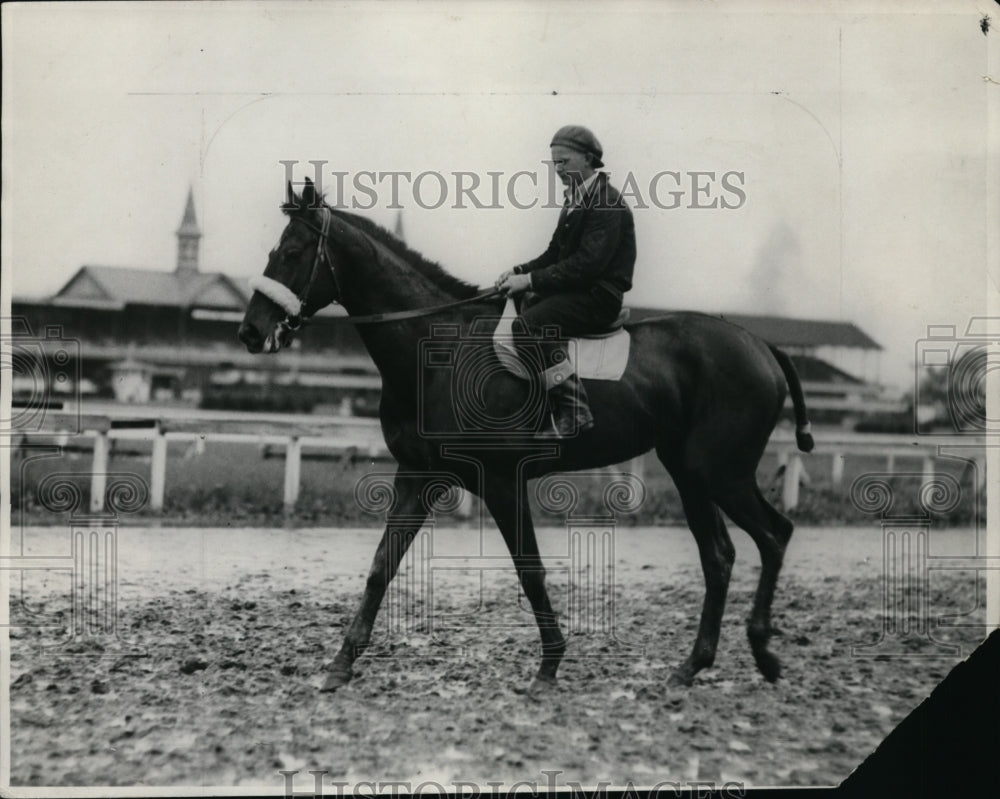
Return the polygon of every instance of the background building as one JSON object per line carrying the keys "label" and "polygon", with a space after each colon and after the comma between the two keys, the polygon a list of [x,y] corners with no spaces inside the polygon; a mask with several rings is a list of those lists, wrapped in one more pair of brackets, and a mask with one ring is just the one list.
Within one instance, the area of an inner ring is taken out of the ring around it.
{"label": "background building", "polygon": [[[14,299],[12,313],[24,330],[30,330],[42,347],[53,351],[61,337],[79,341],[79,364],[74,379],[57,381],[39,375],[14,374],[14,397],[36,391],[41,380],[52,394],[75,394],[125,403],[181,404],[199,407],[307,412],[314,411],[374,415],[381,381],[357,333],[339,308],[324,309],[297,335],[292,347],[276,358],[248,354],[235,336],[251,293],[247,285],[220,272],[203,271],[199,258],[200,231],[190,191],[177,235],[177,261],[172,271],[84,264],[53,297],[42,300]],[[787,351],[796,363],[814,421],[849,425],[868,413],[899,410],[899,403],[886,399],[878,380],[880,346],[852,323],[740,314],[724,317]],[[664,313],[660,309],[632,308],[632,321]],[[395,234],[402,237],[401,219],[397,219]]]}
{"label": "background building", "polygon": [[[812,422],[837,424],[851,427],[863,417],[874,414],[895,413],[905,410],[900,401],[888,397],[885,389],[878,381],[882,347],[853,323],[725,313],[722,317],[744,328],[788,353],[797,367]],[[641,319],[663,311],[633,308],[632,319]]]}

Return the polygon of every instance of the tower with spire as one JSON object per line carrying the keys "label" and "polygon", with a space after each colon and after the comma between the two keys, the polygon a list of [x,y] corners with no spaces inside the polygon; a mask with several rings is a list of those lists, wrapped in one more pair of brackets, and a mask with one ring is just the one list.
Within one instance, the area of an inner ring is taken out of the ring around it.
{"label": "tower with spire", "polygon": [[178,249],[176,271],[177,275],[189,275],[198,273],[199,253],[199,245],[202,234],[198,226],[194,207],[193,194],[193,189],[189,188],[186,206],[180,228],[176,232],[178,239]]}

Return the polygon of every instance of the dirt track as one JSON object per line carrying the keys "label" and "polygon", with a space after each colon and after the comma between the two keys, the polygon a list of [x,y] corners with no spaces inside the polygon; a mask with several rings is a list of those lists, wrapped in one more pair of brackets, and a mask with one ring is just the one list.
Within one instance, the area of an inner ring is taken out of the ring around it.
{"label": "dirt track", "polygon": [[[535,668],[537,635],[530,615],[518,607],[516,578],[494,532],[485,536],[482,553],[477,531],[436,530],[433,554],[496,555],[497,568],[473,570],[459,559],[434,577],[431,605],[434,630],[405,631],[426,607],[404,590],[400,601],[415,602],[391,636],[380,618],[381,644],[357,663],[359,677],[335,695],[317,694],[322,664],[332,656],[357,602],[379,531],[123,529],[119,535],[119,644],[102,639],[68,642],[58,628],[27,626],[12,629],[12,781],[14,785],[257,785],[268,791],[281,791],[280,769],[301,771],[295,790],[313,790],[308,768],[328,770],[328,779],[352,784],[365,779],[452,782],[531,781],[546,784],[545,770],[559,769],[559,785],[700,780],[761,785],[839,783],[943,677],[959,656],[855,658],[850,646],[878,640],[883,618],[881,532],[871,529],[800,528],[793,538],[775,604],[776,650],[786,674],[778,685],[765,684],[754,668],[743,629],[759,561],[750,539],[734,530],[738,554],[716,664],[685,691],[668,691],[665,678],[692,644],[703,593],[696,549],[687,530],[621,529],[615,534],[614,637],[593,626],[571,636],[557,697],[541,705],[522,695]],[[69,605],[69,572],[35,571],[12,583],[12,621],[64,625]],[[968,620],[982,622],[973,572],[931,572],[931,617],[973,611]],[[545,530],[540,539],[550,561],[550,588],[556,609],[566,613],[568,578],[558,557],[566,547],[566,530]],[[68,531],[54,528],[25,531],[24,554],[66,554]],[[970,554],[975,546],[971,531],[932,531],[931,554]],[[983,627],[938,628],[931,623],[935,640],[962,644],[966,655],[983,635]],[[909,651],[930,654],[929,645],[913,642]]]}

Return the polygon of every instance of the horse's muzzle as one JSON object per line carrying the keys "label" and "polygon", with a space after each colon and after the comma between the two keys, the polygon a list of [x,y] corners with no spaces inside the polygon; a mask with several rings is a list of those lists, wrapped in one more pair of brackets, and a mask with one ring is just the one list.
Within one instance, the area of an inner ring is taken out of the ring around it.
{"label": "horse's muzzle", "polygon": [[246,347],[248,351],[253,354],[259,353],[263,350],[264,344],[264,338],[256,328],[244,322],[240,326],[237,333],[237,337]]}

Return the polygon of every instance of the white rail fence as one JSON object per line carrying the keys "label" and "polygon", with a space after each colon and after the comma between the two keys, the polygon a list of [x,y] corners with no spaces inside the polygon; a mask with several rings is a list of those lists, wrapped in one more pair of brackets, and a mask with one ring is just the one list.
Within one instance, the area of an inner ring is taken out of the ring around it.
{"label": "white rail fence", "polygon": [[975,467],[977,488],[983,489],[986,484],[986,442],[983,436],[956,435],[871,434],[847,432],[828,432],[815,435],[816,447],[812,453],[804,454],[798,451],[794,437],[790,432],[779,431],[772,435],[767,450],[777,454],[779,466],[783,473],[782,501],[785,508],[794,508],[798,503],[800,486],[809,480],[806,466],[815,473],[825,461],[829,466],[832,486],[839,487],[843,484],[845,460],[850,456],[885,457],[886,473],[897,473],[897,459],[919,460],[923,482],[933,479],[937,471],[937,462],[945,458],[963,460]]}
{"label": "white rail fence", "polygon": [[[293,512],[299,497],[303,447],[372,458],[390,458],[377,420],[355,417],[283,420],[275,417],[259,418],[113,418],[105,415],[47,414],[37,432],[56,437],[60,445],[80,436],[93,439],[90,500],[91,513],[100,513],[103,509],[112,439],[143,439],[152,441],[149,505],[153,511],[163,510],[166,487],[168,441],[190,441],[199,451],[207,442],[220,441],[252,443],[282,447],[285,461],[283,499],[286,512]],[[784,508],[791,509],[798,505],[800,486],[821,469],[828,468],[833,486],[843,485],[845,459],[861,455],[884,457],[888,474],[896,471],[897,458],[919,459],[921,474],[925,481],[934,476],[939,458],[961,458],[975,464],[978,486],[985,486],[985,438],[965,435],[895,435],[836,432],[817,434],[815,451],[806,455],[798,451],[792,433],[779,430],[772,435],[767,451],[777,456]],[[637,457],[621,467],[640,481],[644,480],[644,456]],[[468,513],[468,500],[458,511]]]}

